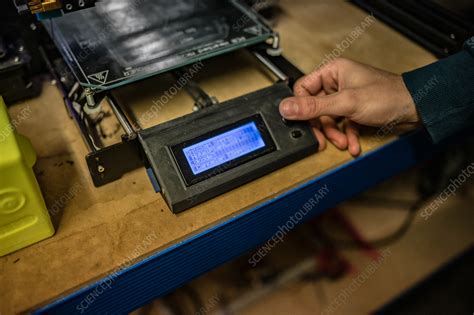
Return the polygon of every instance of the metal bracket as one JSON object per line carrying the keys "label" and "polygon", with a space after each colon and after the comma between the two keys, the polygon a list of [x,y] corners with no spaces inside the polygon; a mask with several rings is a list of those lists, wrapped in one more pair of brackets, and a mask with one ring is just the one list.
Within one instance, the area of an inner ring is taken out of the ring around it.
{"label": "metal bracket", "polygon": [[124,139],[124,141],[102,149],[89,153],[86,157],[86,161],[93,181],[95,186],[99,187],[119,179],[126,173],[141,167],[146,166],[142,149],[137,137],[129,139]]}

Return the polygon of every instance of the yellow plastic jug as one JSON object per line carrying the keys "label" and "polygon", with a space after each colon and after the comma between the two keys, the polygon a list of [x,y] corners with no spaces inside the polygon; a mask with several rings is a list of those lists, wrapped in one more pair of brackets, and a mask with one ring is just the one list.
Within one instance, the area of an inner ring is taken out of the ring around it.
{"label": "yellow plastic jug", "polygon": [[15,127],[10,121],[6,107],[2,97],[0,95],[0,257],[7,254],[30,245],[53,235],[54,230],[39,187],[32,169],[36,161],[36,154],[28,139],[16,133]]}

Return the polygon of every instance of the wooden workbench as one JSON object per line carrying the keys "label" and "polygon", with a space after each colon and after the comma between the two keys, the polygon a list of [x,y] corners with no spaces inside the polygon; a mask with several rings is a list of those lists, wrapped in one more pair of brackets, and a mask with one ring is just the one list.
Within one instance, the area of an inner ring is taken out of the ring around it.
{"label": "wooden workbench", "polygon": [[[93,187],[84,158],[87,150],[75,125],[68,117],[56,86],[45,83],[42,96],[10,108],[12,119],[24,106],[30,106],[33,114],[18,127],[19,132],[30,138],[38,156],[35,171],[47,205],[53,214],[52,218],[57,233],[51,238],[0,259],[0,314],[9,314],[31,310],[55,300],[108,274],[124,263],[139,260],[245,210],[350,160],[349,153],[337,151],[331,144],[324,152],[305,159],[178,215],[173,215],[160,195],[154,192],[144,168],[129,173],[120,180],[100,188]],[[277,21],[285,56],[306,72],[310,71],[363,21],[368,14],[344,1],[282,0],[283,12]],[[343,56],[399,73],[433,62],[436,58],[382,23],[377,21],[343,52]],[[243,53],[236,53],[207,64],[199,76],[199,81],[207,92],[222,101],[271,84],[269,76],[260,70]],[[119,98],[138,112],[145,111],[170,83],[163,77],[136,84],[118,91]],[[191,111],[191,100],[182,92],[166,105],[151,124],[170,119]],[[394,139],[390,137],[381,139],[364,133],[362,140],[363,151],[368,152]]]}

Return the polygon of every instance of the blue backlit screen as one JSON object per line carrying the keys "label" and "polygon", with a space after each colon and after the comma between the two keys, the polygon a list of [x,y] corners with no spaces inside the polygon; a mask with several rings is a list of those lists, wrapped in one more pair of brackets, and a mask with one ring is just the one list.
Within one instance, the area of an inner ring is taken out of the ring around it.
{"label": "blue backlit screen", "polygon": [[183,149],[183,152],[194,175],[196,175],[223,164],[265,147],[265,143],[255,123],[251,122],[192,145]]}

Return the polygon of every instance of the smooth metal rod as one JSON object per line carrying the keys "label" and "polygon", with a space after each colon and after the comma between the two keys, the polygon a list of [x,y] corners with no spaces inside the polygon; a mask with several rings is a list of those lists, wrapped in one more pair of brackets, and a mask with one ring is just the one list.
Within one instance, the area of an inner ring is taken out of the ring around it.
{"label": "smooth metal rod", "polygon": [[128,119],[120,107],[117,101],[112,95],[107,95],[107,100],[111,107],[120,124],[126,133],[126,134],[130,136],[135,134],[135,131],[130,123]]}
{"label": "smooth metal rod", "polygon": [[277,78],[283,81],[288,81],[288,76],[283,72],[274,64],[268,59],[257,51],[253,51],[253,53],[257,58],[257,59],[265,65]]}

